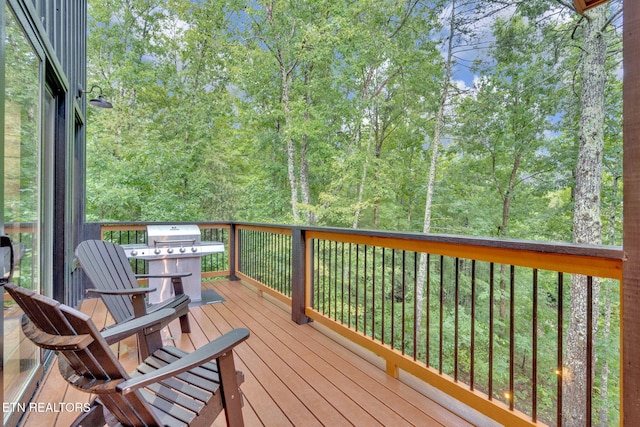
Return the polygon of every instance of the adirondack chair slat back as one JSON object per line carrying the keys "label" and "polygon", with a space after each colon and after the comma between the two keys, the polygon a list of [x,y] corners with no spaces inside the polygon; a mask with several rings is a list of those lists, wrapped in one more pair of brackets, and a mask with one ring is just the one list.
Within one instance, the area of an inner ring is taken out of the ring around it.
{"label": "adirondack chair slat back", "polygon": [[42,347],[55,350],[58,357],[61,374],[73,386],[82,390],[98,394],[105,406],[123,425],[140,426],[160,425],[159,421],[137,390],[123,396],[115,390],[115,385],[129,377],[89,317],[85,314],[51,299],[8,283],[5,288],[24,312],[23,322],[23,330],[28,338]]}
{"label": "adirondack chair slat back", "polygon": [[[134,289],[138,287],[137,281],[124,251],[121,247],[112,243],[98,240],[88,240],[80,244],[76,250],[76,254],[84,271],[96,288],[110,290]],[[101,295],[114,319],[118,323],[131,319],[134,310],[129,296]]]}

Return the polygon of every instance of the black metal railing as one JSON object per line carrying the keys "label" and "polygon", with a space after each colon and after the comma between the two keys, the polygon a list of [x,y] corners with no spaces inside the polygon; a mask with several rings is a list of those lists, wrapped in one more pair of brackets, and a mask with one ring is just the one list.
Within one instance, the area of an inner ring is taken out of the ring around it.
{"label": "black metal railing", "polygon": [[201,237],[201,241],[211,241],[222,242],[225,248],[225,252],[219,252],[203,256],[201,260],[201,270],[204,277],[212,277],[227,274],[229,267],[229,227],[227,226],[200,224]]}
{"label": "black metal railing", "polygon": [[279,294],[288,298],[292,297],[292,250],[291,233],[289,229],[267,228],[260,228],[245,226],[237,226],[238,255],[237,272],[243,278],[254,281]]}
{"label": "black metal railing", "polygon": [[[602,410],[616,416],[616,398],[605,401],[599,397],[603,382],[597,374],[609,360],[619,361],[621,353],[619,333],[621,310],[618,290],[621,278],[622,254],[621,249],[571,245],[401,233],[229,223],[211,226],[227,232],[204,240],[224,240],[228,245],[226,256],[230,263],[226,273],[239,277],[291,305],[293,319],[300,324],[311,318],[378,354],[386,360],[388,373],[397,377],[399,369],[407,371],[505,425],[561,424],[566,384],[571,375],[566,357],[570,320],[580,314],[572,311],[571,289],[583,289],[586,309],[580,334],[586,344],[579,361],[585,366],[586,385],[584,407],[590,421]],[[607,367],[609,394],[619,398],[620,378],[614,363]],[[613,327],[596,327],[606,317]],[[607,297],[594,301],[594,289]]]}
{"label": "black metal railing", "polygon": [[[586,385],[584,407],[590,419],[602,411],[614,413],[618,403],[599,399],[599,391],[603,383],[594,373],[602,369],[605,354],[620,354],[619,329],[608,337],[602,328],[594,328],[593,310],[606,311],[605,304],[594,305],[593,288],[600,287],[615,295],[621,278],[621,251],[594,249],[589,251],[570,245],[559,246],[520,242],[485,241],[410,235],[366,236],[354,231],[311,230],[305,235],[312,254],[309,261],[311,302],[307,315],[332,327],[387,358],[388,372],[394,375],[398,368],[409,370],[433,384],[434,374],[456,386],[450,394],[508,425],[539,423],[562,425],[564,383],[571,374],[565,359],[567,332],[571,314],[569,288],[584,283],[586,313],[585,326],[579,333],[587,344],[582,355]],[[617,392],[620,382],[619,371],[609,370],[607,381],[610,392]],[[620,319],[619,301],[609,302],[609,319]],[[485,395],[485,403],[475,403],[478,393]]]}
{"label": "black metal railing", "polygon": [[[562,377],[557,368],[563,366],[562,352],[564,336],[563,308],[567,303],[564,293],[564,275],[560,273],[453,257],[366,245],[313,239],[313,297],[312,308],[328,318],[360,333],[420,363],[452,378],[454,382],[466,384],[471,392],[476,390],[486,394],[488,399],[502,402],[512,410],[516,409],[529,415],[533,420],[556,425],[561,416]],[[587,366],[592,365],[591,355],[587,353]],[[422,279],[419,273],[424,262]]]}

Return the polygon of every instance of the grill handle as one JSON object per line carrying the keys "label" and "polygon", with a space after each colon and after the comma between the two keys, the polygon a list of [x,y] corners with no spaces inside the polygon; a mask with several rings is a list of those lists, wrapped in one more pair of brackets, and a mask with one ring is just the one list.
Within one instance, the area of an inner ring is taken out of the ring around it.
{"label": "grill handle", "polygon": [[164,244],[165,245],[171,245],[179,243],[181,244],[184,243],[190,243],[195,246],[196,240],[197,239],[187,239],[185,240],[173,240],[163,241],[153,240],[153,243],[154,247],[160,245]]}

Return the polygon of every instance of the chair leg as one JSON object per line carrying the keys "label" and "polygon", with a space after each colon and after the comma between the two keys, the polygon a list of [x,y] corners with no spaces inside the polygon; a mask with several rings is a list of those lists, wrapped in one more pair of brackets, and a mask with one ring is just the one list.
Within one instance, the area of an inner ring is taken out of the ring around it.
{"label": "chair leg", "polygon": [[232,351],[229,351],[217,359],[218,368],[220,377],[221,384],[223,405],[225,410],[225,414],[227,426],[232,427],[244,427],[242,411],[242,396],[239,389]]}
{"label": "chair leg", "polygon": [[163,346],[161,332],[161,328],[155,327],[151,327],[146,329],[142,330],[137,333],[138,343],[138,347],[141,359],[144,360],[152,354],[157,350]]}
{"label": "chair leg", "polygon": [[181,331],[184,333],[189,333],[191,332],[189,319],[187,314],[183,314],[185,315],[179,317],[180,321]]}

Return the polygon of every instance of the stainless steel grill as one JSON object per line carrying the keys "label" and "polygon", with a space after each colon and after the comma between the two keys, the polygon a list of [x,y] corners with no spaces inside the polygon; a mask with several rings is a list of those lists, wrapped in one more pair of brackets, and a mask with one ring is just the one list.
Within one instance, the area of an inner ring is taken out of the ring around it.
{"label": "stainless steel grill", "polygon": [[[224,246],[222,242],[201,241],[200,230],[197,225],[180,225],[147,225],[147,244],[139,244],[123,245],[127,257],[148,260],[150,275],[192,272],[191,276],[183,278],[184,291],[194,303],[202,300],[201,282],[201,256],[224,251]],[[170,279],[151,278],[148,285],[158,290],[149,294],[149,303],[161,302],[174,295]]]}

